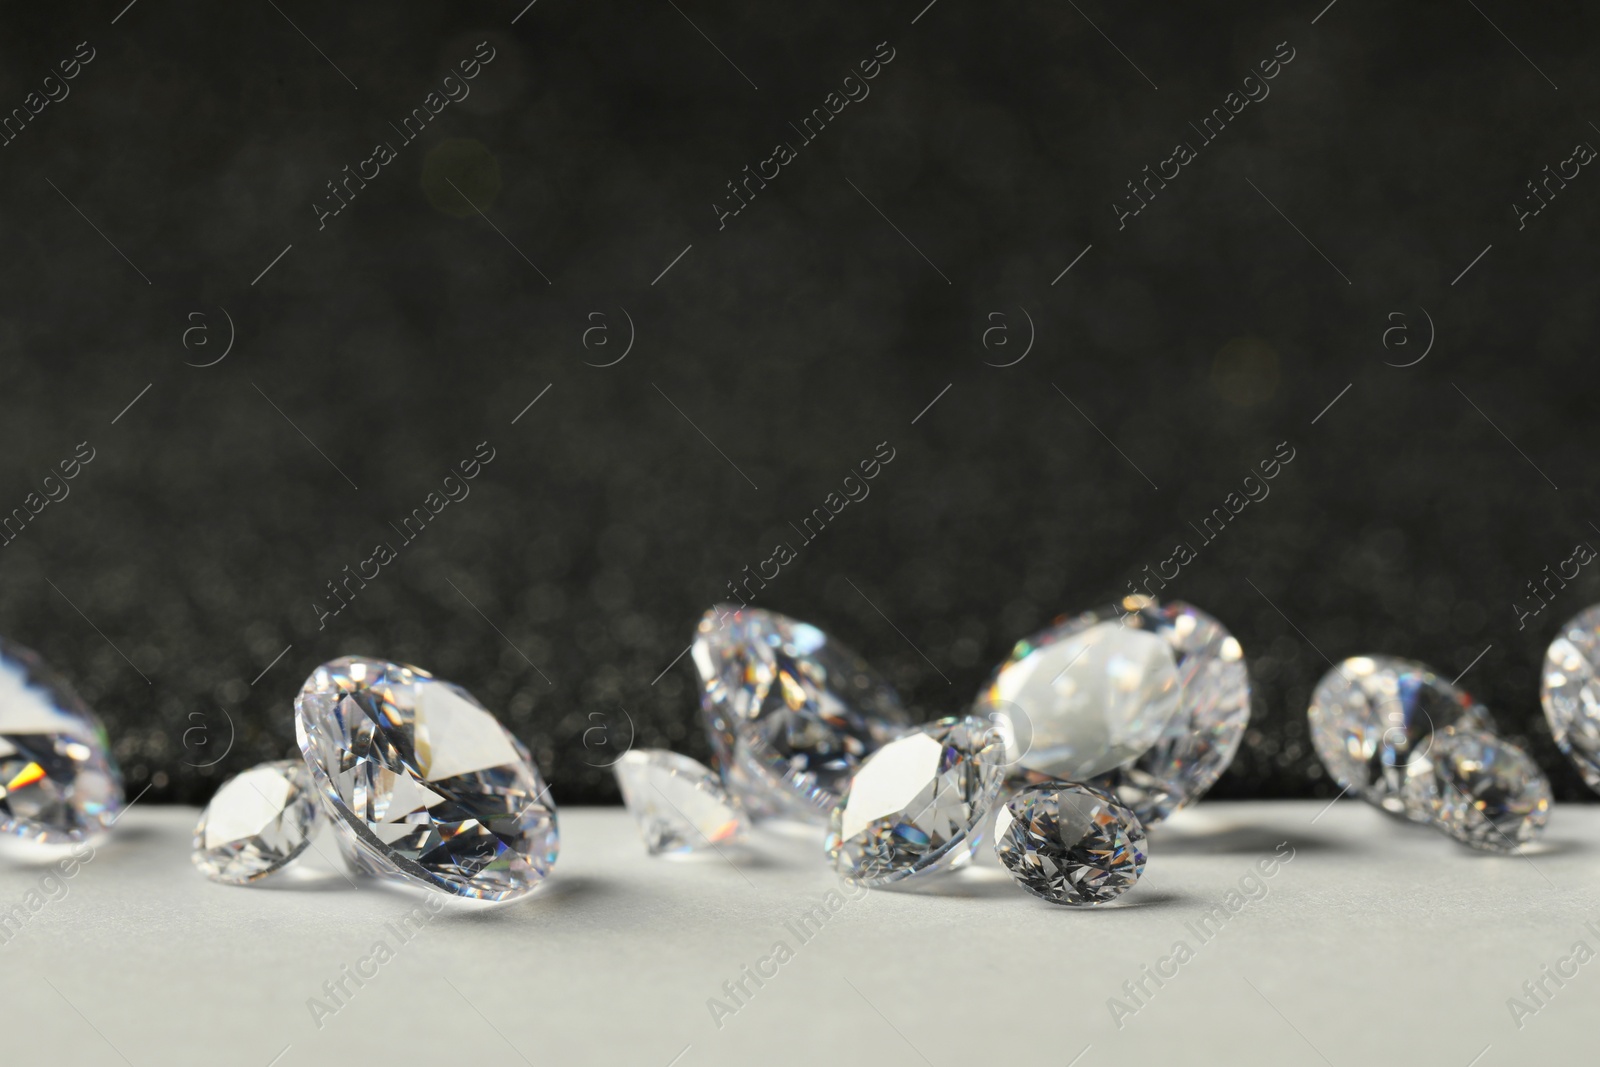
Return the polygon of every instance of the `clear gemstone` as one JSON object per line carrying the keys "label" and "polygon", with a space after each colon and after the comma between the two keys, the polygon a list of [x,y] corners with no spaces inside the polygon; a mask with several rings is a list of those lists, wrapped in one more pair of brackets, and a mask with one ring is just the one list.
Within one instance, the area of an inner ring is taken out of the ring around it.
{"label": "clear gemstone", "polygon": [[124,795],[120,772],[111,754],[103,725],[65,680],[51,671],[35,653],[0,638],[0,833],[51,844],[77,842],[107,830],[123,808]]}
{"label": "clear gemstone", "polygon": [[1137,815],[1105,793],[1082,784],[1058,783],[1031,786],[1018,793],[1000,809],[996,820],[995,849],[999,860],[1026,891],[1052,903],[1078,906],[1104,904],[1132,888],[1142,873],[1146,860],[1145,831]]}
{"label": "clear gemstone", "polygon": [[265,762],[226,780],[212,797],[195,829],[193,863],[213,881],[242,885],[278,871],[296,858],[308,847],[320,822],[320,809],[309,770],[301,759]]}
{"label": "clear gemstone", "polygon": [[310,676],[295,702],[297,739],[346,852],[365,871],[467,897],[503,901],[536,889],[555,862],[558,846],[556,815],[545,785],[526,748],[469,693],[418,668],[358,657],[345,657],[323,665]]}
{"label": "clear gemstone", "polygon": [[1212,616],[1179,600],[1161,606],[1143,597],[1125,601],[1128,623],[1164,638],[1173,650],[1181,690],[1178,712],[1171,718],[1155,743],[1142,754],[1093,783],[1134,811],[1143,825],[1151,826],[1200,798],[1213,786],[1235,757],[1249,720],[1251,699],[1249,674],[1239,642]]}
{"label": "clear gemstone", "polygon": [[706,613],[698,626],[691,656],[702,682],[701,705],[718,769],[734,796],[754,818],[791,818],[824,824],[860,762],[907,728],[910,720],[894,690],[860,657],[812,626],[773,612],[722,605]]}
{"label": "clear gemstone", "polygon": [[1116,605],[1074,617],[1019,643],[980,696],[974,712],[996,721],[1007,739],[1007,759],[1021,768],[1069,781],[1111,775],[1102,780],[1146,821],[1155,822],[1196,799],[1212,786],[1235,755],[1249,717],[1249,678],[1238,642],[1214,618],[1180,601],[1163,606],[1148,598],[1130,597]]}
{"label": "clear gemstone", "polygon": [[666,750],[630,750],[613,766],[627,807],[637,824],[650,854],[693,852],[736,840],[744,834],[740,815],[715,773],[692,758]]}
{"label": "clear gemstone", "polygon": [[1545,828],[1552,800],[1550,783],[1531,758],[1520,749],[1484,730],[1458,725],[1436,730],[1430,751],[1411,760],[1405,786],[1413,808],[1430,813],[1432,822],[1456,840],[1483,851],[1508,852],[1537,838]]}
{"label": "clear gemstone", "polygon": [[1004,743],[990,723],[973,717],[955,717],[932,722],[886,744],[861,765],[832,816],[825,848],[836,870],[848,880],[868,886],[881,886],[916,875],[952,870],[969,862],[980,840],[979,828],[996,801],[1005,781]]}
{"label": "clear gemstone", "polygon": [[1541,685],[1541,700],[1555,740],[1563,752],[1571,759],[1591,789],[1600,792],[1600,604],[1584,610],[1566,623],[1547,649]]}
{"label": "clear gemstone", "polygon": [[1478,729],[1492,730],[1488,712],[1463,690],[1447,682],[1422,663],[1386,656],[1364,656],[1347,659],[1323,676],[1315,688],[1307,714],[1314,747],[1325,767],[1339,784],[1389,812],[1419,821],[1430,821],[1431,812],[1416,805],[1405,787],[1409,762],[1427,755],[1436,731],[1455,724]]}

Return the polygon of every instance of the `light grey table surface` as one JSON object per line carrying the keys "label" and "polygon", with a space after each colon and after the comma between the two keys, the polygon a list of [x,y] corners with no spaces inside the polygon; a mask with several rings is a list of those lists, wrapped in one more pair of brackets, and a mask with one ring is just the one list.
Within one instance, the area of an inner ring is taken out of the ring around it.
{"label": "light grey table surface", "polygon": [[[23,907],[27,921],[0,929],[6,1059],[16,1063],[297,1065],[366,1063],[695,1064],[1077,1064],[1422,1064],[1449,1067],[1593,1062],[1600,965],[1573,947],[1600,945],[1600,807],[1561,806],[1545,843],[1525,857],[1483,857],[1347,799],[1339,802],[1205,803],[1156,831],[1146,877],[1120,907],[1080,911],[1049,906],[1017,891],[984,844],[983,863],[929,892],[872,892],[827,902],[839,885],[810,840],[760,839],[750,850],[686,862],[649,858],[620,808],[561,811],[562,852],[551,881],[530,898],[503,907],[451,904],[401,939],[393,924],[424,898],[361,881],[359,890],[314,856],[300,877],[268,889],[213,885],[188,862],[194,810],[136,807],[68,880],[13,859],[0,870],[0,911]],[[372,974],[337,1004],[323,990],[350,966]],[[1537,1004],[1521,988],[1548,968],[1570,973]],[[1259,860],[1293,854],[1262,878]],[[801,917],[819,905],[826,920],[801,928]],[[748,994],[735,1001],[723,987],[742,978]],[[1144,976],[1137,1001],[1122,987]],[[1156,986],[1145,966],[1171,974]],[[758,987],[744,968],[768,972]],[[1513,1019],[1511,997],[1530,1008]]]}

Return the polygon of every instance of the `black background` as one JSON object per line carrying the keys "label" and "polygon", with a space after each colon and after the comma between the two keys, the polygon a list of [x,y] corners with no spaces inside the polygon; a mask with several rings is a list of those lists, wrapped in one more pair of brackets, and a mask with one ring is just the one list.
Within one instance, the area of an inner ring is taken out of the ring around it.
{"label": "black background", "polygon": [[[216,8],[114,2],[10,9],[0,45],[0,109],[15,107],[85,40],[96,57],[0,154],[0,512],[16,507],[82,441],[96,459],[0,553],[0,631],[41,651],[103,713],[133,791],[153,801],[202,802],[224,775],[293,750],[291,697],[316,663],[352,652],[413,662],[472,689],[531,744],[561,803],[614,800],[608,762],[628,743],[704,752],[686,646],[697,618],[886,440],[895,460],[755,601],[820,625],[877,662],[927,716],[959,711],[1014,641],[1059,615],[1110,601],[1287,440],[1297,457],[1168,589],[1220,617],[1245,645],[1257,687],[1257,716],[1218,796],[1332,795],[1308,744],[1303,708],[1330,658],[1377,650],[1422,659],[1463,680],[1551,773],[1561,798],[1586,795],[1550,740],[1537,704],[1538,663],[1559,622],[1600,597],[1595,565],[1520,629],[1514,604],[1593,527],[1596,174],[1586,168],[1520,231],[1512,204],[1580,141],[1598,144],[1593,7],[1481,2],[1191,5],[718,3],[258,4]],[[314,605],[484,440],[495,461],[323,629]],[[882,42],[895,58],[724,230],[713,206]],[[412,144],[391,129],[483,40],[496,57]],[[1295,57],[1211,145],[1190,130],[1282,43]],[[1110,205],[1183,139],[1199,157],[1120,231]],[[320,231],[313,205],[381,140],[399,155]]]}

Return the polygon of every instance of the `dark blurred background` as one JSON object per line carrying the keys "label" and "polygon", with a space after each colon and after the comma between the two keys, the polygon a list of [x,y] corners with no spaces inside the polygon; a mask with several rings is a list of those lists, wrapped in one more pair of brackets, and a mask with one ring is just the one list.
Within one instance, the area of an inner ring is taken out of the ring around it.
{"label": "dark blurred background", "polygon": [[[754,601],[820,625],[873,660],[927,716],[961,710],[1014,641],[1062,614],[1110,601],[1186,539],[1199,552],[1166,590],[1219,616],[1245,645],[1257,689],[1256,718],[1218,797],[1333,795],[1309,745],[1303,710],[1328,661],[1371,650],[1420,658],[1476,692],[1552,775],[1562,798],[1587,796],[1551,741],[1537,703],[1538,663],[1559,623],[1600,597],[1594,564],[1535,615],[1527,585],[1594,542],[1596,252],[1600,175],[1573,158],[1577,143],[1598,144],[1593,6],[1351,0],[1137,8],[1103,3],[751,5],[699,0],[321,6],[278,0],[219,9],[111,2],[9,9],[0,48],[0,109],[20,108],[0,149],[0,514],[66,486],[0,550],[0,632],[41,651],[102,712],[131,785],[153,801],[201,803],[226,774],[293,751],[291,698],[314,665],[349,652],[409,661],[467,686],[532,745],[562,804],[615,801],[608,763],[629,743],[706,754],[686,648],[698,615],[787,540],[799,553]],[[895,459],[808,545],[792,530],[885,441]],[[1284,442],[1296,458],[1209,544],[1192,530]],[[495,457],[408,545],[394,529],[483,441]],[[1197,155],[1122,228],[1113,208],[1183,140]],[[1293,56],[1210,144],[1195,127],[1275,56]],[[385,540],[398,554],[335,616],[328,586]],[[736,217],[728,187],[783,141],[797,153]],[[336,215],[328,183],[364,167],[382,141],[395,153]],[[807,144],[792,125],[847,90],[857,95]],[[1518,224],[1546,167],[1578,171]],[[42,481],[83,442],[95,457],[68,483]],[[459,92],[408,142],[402,119]],[[444,77],[489,53],[464,91]],[[893,53],[869,82],[858,64]]]}

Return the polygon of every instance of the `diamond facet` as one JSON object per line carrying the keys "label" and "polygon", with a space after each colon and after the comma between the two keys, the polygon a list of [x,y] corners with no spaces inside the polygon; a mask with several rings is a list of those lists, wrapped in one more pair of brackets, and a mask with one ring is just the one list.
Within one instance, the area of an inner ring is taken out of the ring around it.
{"label": "diamond facet", "polygon": [[543,780],[526,748],[465,690],[414,667],[358,657],[344,657],[318,667],[295,700],[297,740],[346,852],[367,872],[463,896],[491,900],[508,900],[534,890],[554,865],[558,849],[557,817]]}
{"label": "diamond facet", "polygon": [[1146,863],[1145,831],[1136,814],[1103,792],[1083,785],[1062,782],[1025,788],[1001,808],[997,816],[995,847],[997,856],[1024,890],[1052,903],[1079,906],[1103,904],[1121,895],[1136,883]]}
{"label": "diamond facet", "polygon": [[1541,685],[1541,700],[1555,740],[1561,749],[1573,762],[1591,789],[1600,792],[1600,604],[1586,609],[1567,622],[1547,649]]}
{"label": "diamond facet", "polygon": [[122,810],[124,797],[121,775],[111,754],[103,725],[65,680],[46,667],[36,653],[0,638],[0,833],[52,844],[81,841],[107,830]]}
{"label": "diamond facet", "polygon": [[1418,662],[1384,656],[1360,656],[1346,659],[1321,678],[1313,693],[1307,713],[1313,744],[1323,764],[1340,786],[1358,791],[1364,798],[1387,811],[1419,821],[1430,821],[1432,813],[1415,803],[1405,787],[1408,763],[1429,753],[1435,732],[1456,724],[1475,729],[1491,729],[1488,712],[1469,695]]}
{"label": "diamond facet", "polygon": [[308,847],[320,823],[320,809],[309,769],[302,760],[264,762],[225,781],[210,800],[195,830],[192,861],[208,878],[230,884],[244,884],[272,874],[294,860]]}
{"label": "diamond facet", "polygon": [[744,834],[741,817],[715,773],[694,759],[667,750],[630,750],[617,761],[614,768],[627,807],[637,823],[650,854],[693,852],[736,840]]}
{"label": "diamond facet", "polygon": [[1069,781],[1108,775],[1099,781],[1146,821],[1155,822],[1202,795],[1224,771],[1237,750],[1249,717],[1249,680],[1239,643],[1214,618],[1183,602],[1160,605],[1146,597],[1128,597],[1119,604],[1077,616],[1018,643],[1009,660],[998,669],[973,710],[994,720],[1007,738],[1007,758],[1018,767]]}
{"label": "diamond facet", "polygon": [[1483,730],[1459,725],[1436,730],[1430,751],[1411,760],[1405,785],[1413,807],[1431,813],[1433,823],[1453,838],[1478,850],[1508,853],[1540,836],[1547,822],[1552,796],[1550,784],[1533,760],[1520,749]]}
{"label": "diamond facet", "polygon": [[701,704],[717,765],[731,793],[754,818],[784,817],[824,824],[857,767],[883,744],[906,730],[910,720],[894,690],[862,659],[815,627],[773,612],[722,605],[706,613],[698,627],[691,655],[702,683]]}
{"label": "diamond facet", "polygon": [[883,746],[860,766],[831,818],[826,848],[835,869],[848,880],[868,887],[886,885],[912,876],[952,870],[969,862],[980,840],[979,827],[997,800],[1005,779],[1004,744],[991,723],[972,717],[954,717],[927,724]]}

